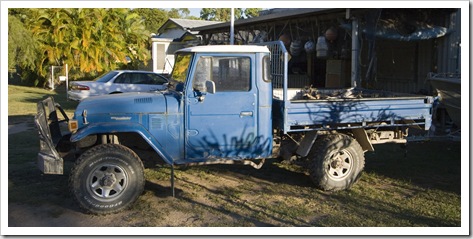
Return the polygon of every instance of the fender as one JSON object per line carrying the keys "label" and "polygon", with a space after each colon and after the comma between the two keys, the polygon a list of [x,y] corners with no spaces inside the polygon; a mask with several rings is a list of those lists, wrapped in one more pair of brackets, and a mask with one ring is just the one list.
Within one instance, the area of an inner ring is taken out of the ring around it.
{"label": "fender", "polygon": [[147,130],[140,124],[129,122],[109,122],[105,123],[100,123],[90,124],[80,129],[75,133],[71,135],[70,142],[77,142],[89,135],[99,134],[104,133],[121,133],[134,132],[139,134],[158,154],[165,162],[171,165],[173,164],[174,160],[164,149],[164,147],[152,136],[148,130]]}

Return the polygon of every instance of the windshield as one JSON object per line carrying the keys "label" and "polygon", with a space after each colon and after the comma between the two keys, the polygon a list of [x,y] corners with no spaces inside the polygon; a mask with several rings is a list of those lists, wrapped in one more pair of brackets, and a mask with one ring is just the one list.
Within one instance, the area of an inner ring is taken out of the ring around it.
{"label": "windshield", "polygon": [[174,65],[173,70],[171,74],[171,80],[175,82],[176,83],[185,83],[187,77],[188,71],[190,67],[190,63],[192,55],[191,53],[178,53],[176,56]]}
{"label": "windshield", "polygon": [[104,83],[109,81],[115,76],[119,73],[118,72],[112,71],[110,72],[109,72],[95,79],[94,80],[94,81]]}

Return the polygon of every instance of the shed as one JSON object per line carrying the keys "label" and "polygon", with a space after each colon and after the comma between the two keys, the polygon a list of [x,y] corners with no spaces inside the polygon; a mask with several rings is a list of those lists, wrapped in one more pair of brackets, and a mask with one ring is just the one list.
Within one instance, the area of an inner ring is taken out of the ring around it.
{"label": "shed", "polygon": [[[460,34],[460,9],[437,9],[421,8],[373,9],[319,8],[288,9],[271,9],[264,12],[259,17],[235,20],[234,24],[236,45],[282,40],[292,57],[289,63],[290,87],[303,87],[308,86],[332,88],[352,86],[353,78],[357,79],[362,87],[408,93],[432,93],[431,85],[425,80],[429,72],[459,72]],[[202,36],[203,44],[228,44],[229,38],[230,22],[193,28]]]}

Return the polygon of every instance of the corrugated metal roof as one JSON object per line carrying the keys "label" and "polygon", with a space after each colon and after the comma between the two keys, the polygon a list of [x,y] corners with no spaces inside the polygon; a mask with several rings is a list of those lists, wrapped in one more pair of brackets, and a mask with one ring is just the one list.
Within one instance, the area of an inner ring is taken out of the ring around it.
{"label": "corrugated metal roof", "polygon": [[197,20],[183,19],[170,18],[169,20],[180,26],[185,29],[193,29],[193,28],[205,26],[210,25],[221,23],[222,22],[216,21]]}
{"label": "corrugated metal roof", "polygon": [[[234,22],[234,26],[243,26],[252,24],[256,23],[260,23],[272,21],[276,19],[279,20],[289,19],[295,16],[302,17],[305,15],[313,15],[317,13],[320,14],[339,11],[339,12],[343,13],[347,10],[343,8],[334,9],[334,8],[327,9],[323,8],[301,8],[299,9],[292,9],[285,11],[275,13],[247,19],[239,19]],[[230,26],[230,22],[222,22],[224,23],[215,24],[199,27],[193,28],[193,30],[199,31],[214,30],[223,28],[227,28]]]}

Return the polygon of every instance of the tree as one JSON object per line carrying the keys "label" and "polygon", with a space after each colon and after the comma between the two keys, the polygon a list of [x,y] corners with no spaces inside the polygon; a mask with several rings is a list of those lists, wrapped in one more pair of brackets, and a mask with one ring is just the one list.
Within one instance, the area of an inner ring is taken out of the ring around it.
{"label": "tree", "polygon": [[[136,67],[137,61],[146,62],[149,57],[148,48],[148,42],[150,34],[144,25],[144,19],[136,13],[130,13],[128,9],[79,9],[76,16],[74,25],[77,26],[77,34],[81,36],[72,41],[71,47],[74,53],[74,64],[79,66],[79,69],[84,72],[101,72],[119,68],[122,65],[128,64],[129,59]],[[96,21],[83,21],[90,18],[98,20]]]}
{"label": "tree", "polygon": [[169,19],[168,13],[167,11],[163,9],[151,8],[139,8],[131,10],[132,13],[136,13],[144,19],[144,24],[147,30],[151,33],[157,33],[158,29]]}
{"label": "tree", "polygon": [[[16,10],[9,11],[9,39],[9,50],[11,54],[9,66],[17,66],[21,68],[33,70],[37,77],[30,78],[42,79],[43,85],[51,65],[61,65],[68,64],[72,74],[76,74],[80,76],[91,75],[96,75],[102,72],[119,68],[123,65],[131,65],[135,67],[141,62],[146,63],[149,58],[148,44],[150,34],[144,24],[144,19],[136,13],[132,13],[127,9],[73,9],[46,8],[42,9],[32,9],[28,11]],[[26,12],[28,16],[19,20],[18,16]],[[36,55],[36,57],[26,58],[23,57]],[[36,86],[42,82],[35,82]]]}
{"label": "tree", "polygon": [[245,8],[244,12],[245,18],[250,18],[257,17],[259,16],[259,12],[263,9],[261,8]]}
{"label": "tree", "polygon": [[27,29],[24,26],[20,19],[16,16],[9,15],[8,18],[8,68],[11,69],[17,66],[28,69],[33,70],[37,59],[39,54],[38,44],[32,33]]}
{"label": "tree", "polygon": [[127,52],[127,57],[130,57],[132,68],[136,69],[140,63],[147,64],[147,60],[150,56],[148,49],[149,49],[149,42],[150,32],[146,28],[144,24],[144,20],[138,14],[134,13],[119,13],[121,28],[123,29],[124,35],[124,39]]}
{"label": "tree", "polygon": [[[231,8],[202,8],[201,12],[200,13],[200,17],[205,20],[220,21],[230,21],[231,15]],[[241,8],[235,8],[234,11],[234,15],[235,19],[239,19],[256,17],[259,16],[259,11],[261,11],[261,8],[245,8],[244,10]]]}
{"label": "tree", "polygon": [[[214,21],[230,21],[231,15],[231,8],[202,8],[200,12],[200,17],[205,20]],[[239,19],[242,18],[242,12],[241,8],[235,8],[234,11],[234,15],[235,19]]]}
{"label": "tree", "polygon": [[183,18],[196,20],[200,19],[193,16],[189,16],[190,12],[189,8],[173,8],[169,11],[162,9],[139,8],[131,10],[132,13],[136,13],[144,19],[144,24],[149,32],[153,33],[157,33],[158,29],[170,18]]}
{"label": "tree", "polygon": [[70,40],[76,37],[75,36],[74,25],[72,25],[73,20],[71,16],[72,14],[70,9],[47,8],[49,9],[41,9],[33,11],[32,18],[30,18],[28,24],[32,33],[38,41],[41,54],[36,65],[38,74],[43,77],[47,75],[50,65],[62,65],[67,58],[70,57],[69,46]]}
{"label": "tree", "polygon": [[186,17],[190,14],[190,10],[187,8],[181,8],[175,9],[177,8],[172,8],[168,13],[168,17],[171,18],[188,18]]}

